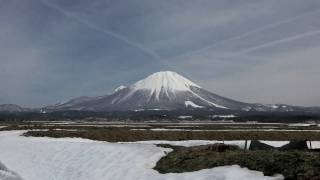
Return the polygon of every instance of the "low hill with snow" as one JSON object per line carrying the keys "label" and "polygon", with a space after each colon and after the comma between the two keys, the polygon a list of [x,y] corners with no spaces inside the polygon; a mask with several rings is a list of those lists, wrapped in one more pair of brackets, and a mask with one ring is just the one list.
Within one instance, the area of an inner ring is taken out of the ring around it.
{"label": "low hill with snow", "polygon": [[31,109],[21,107],[17,105],[13,104],[3,104],[1,105],[0,106],[0,112],[23,112],[28,111]]}

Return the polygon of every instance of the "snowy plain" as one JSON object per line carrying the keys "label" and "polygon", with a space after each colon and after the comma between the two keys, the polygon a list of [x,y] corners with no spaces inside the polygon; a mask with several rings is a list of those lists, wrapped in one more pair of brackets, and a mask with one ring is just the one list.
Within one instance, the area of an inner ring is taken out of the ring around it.
{"label": "snowy plain", "polygon": [[[0,133],[0,160],[6,167],[15,172],[24,180],[115,180],[190,180],[235,180],[239,179],[254,180],[274,180],[283,179],[283,176],[271,177],[265,177],[263,173],[242,168],[236,165],[230,166],[220,167],[193,172],[174,174],[176,173],[161,174],[152,169],[158,160],[171,150],[163,148],[157,147],[153,144],[143,143],[115,143],[101,142],[77,138],[60,138],[62,139],[26,137],[20,136],[23,131],[4,131]],[[11,180],[7,178],[0,178],[2,180]]]}
{"label": "snowy plain", "polygon": [[0,162],[0,180],[23,180],[14,172],[13,172],[6,167],[5,165]]}
{"label": "snowy plain", "polygon": [[226,132],[230,131],[234,132],[239,131],[241,132],[246,131],[250,132],[251,131],[266,131],[283,132],[320,132],[320,130],[316,129],[315,130],[311,130],[305,129],[307,130],[291,129],[215,129],[211,130],[193,129],[181,129],[177,128],[175,129],[157,128],[153,128],[149,129],[131,129],[129,130],[138,131],[147,131],[145,130],[153,131],[193,131],[198,132],[196,131],[205,132]]}

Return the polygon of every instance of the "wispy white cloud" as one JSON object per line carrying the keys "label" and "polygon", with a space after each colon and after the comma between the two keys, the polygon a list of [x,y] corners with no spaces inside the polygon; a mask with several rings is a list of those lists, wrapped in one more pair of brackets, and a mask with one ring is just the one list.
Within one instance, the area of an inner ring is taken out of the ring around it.
{"label": "wispy white cloud", "polygon": [[148,48],[137,42],[133,41],[126,37],[120,34],[101,27],[95,24],[84,20],[80,18],[75,14],[71,13],[56,5],[52,3],[45,0],[40,0],[40,2],[41,2],[47,6],[56,10],[68,17],[74,20],[87,26],[88,27],[100,32],[101,32],[107,35],[107,36],[111,36],[118,40],[122,41],[128,45],[136,48],[149,55],[154,59],[160,62],[166,66],[168,66],[168,61],[166,61],[158,54],[154,51]]}
{"label": "wispy white cloud", "polygon": [[253,47],[242,50],[238,53],[247,53],[255,51],[263,48],[272,47],[279,44],[283,43],[287,43],[293,41],[294,41],[308,37],[312,36],[316,36],[320,35],[320,29],[319,31],[315,31],[307,32],[293,36],[285,38],[270,42],[264,43],[266,44],[261,44]]}
{"label": "wispy white cloud", "polygon": [[[304,13],[293,17],[290,17],[284,20],[274,22],[270,24],[264,25],[261,27],[254,27],[254,29],[240,34],[236,34],[235,36],[218,41],[217,41],[210,45],[203,48],[198,49],[189,51],[170,58],[171,59],[179,59],[179,58],[193,55],[197,54],[206,53],[207,51],[214,50],[214,47],[219,46],[226,44],[231,43],[237,40],[244,40],[245,42],[245,38],[254,35],[256,35],[263,32],[276,27],[285,25],[285,24],[301,20],[301,19],[309,16],[316,15],[320,12],[320,9],[318,9],[313,11]],[[305,33],[305,36],[301,35],[297,35],[296,37],[291,37],[292,39],[288,38],[282,40],[284,41],[278,40],[277,42],[279,43],[288,41],[305,37],[309,35],[311,35],[316,32],[308,32],[310,33]],[[271,46],[276,44],[278,43],[274,42],[275,44],[270,43],[269,46]],[[242,51],[245,52],[250,51],[250,49],[246,49],[248,50]],[[255,48],[259,49],[260,46],[256,47]],[[261,46],[262,49],[265,46]],[[251,49],[254,50],[254,48]]]}

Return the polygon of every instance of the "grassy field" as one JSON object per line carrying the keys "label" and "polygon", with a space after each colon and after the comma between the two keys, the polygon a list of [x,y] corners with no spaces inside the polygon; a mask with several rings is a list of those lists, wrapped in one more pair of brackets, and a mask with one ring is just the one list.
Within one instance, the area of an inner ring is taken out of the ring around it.
{"label": "grassy field", "polygon": [[249,131],[238,131],[234,132],[230,131],[226,132],[204,131],[191,131],[193,132],[185,131],[131,131],[130,129],[122,128],[102,128],[94,129],[79,131],[60,130],[32,131],[32,130],[25,133],[26,136],[45,137],[52,137],[56,138],[69,137],[78,137],[95,140],[113,142],[126,142],[135,141],[158,140],[167,140],[171,141],[188,140],[255,140],[264,140],[285,141],[294,139],[299,140],[304,140],[306,139],[315,141],[316,140],[320,140],[320,132],[271,132]]}
{"label": "grassy field", "polygon": [[242,124],[232,123],[224,124],[202,123],[132,123],[128,124],[120,123],[89,123],[81,122],[77,123],[55,122],[47,122],[43,123],[35,122],[25,122],[23,123],[17,123],[13,124],[7,123],[0,124],[1,130],[29,130],[24,134],[27,136],[32,136],[43,137],[43,136],[60,138],[63,137],[78,137],[96,140],[114,142],[123,141],[121,142],[133,141],[156,140],[240,140],[277,140],[285,141],[294,139],[299,140],[320,140],[320,128],[316,126],[315,127],[299,126],[294,126],[286,124]]}
{"label": "grassy field", "polygon": [[162,173],[176,173],[189,172],[221,166],[236,164],[254,170],[264,172],[265,175],[272,176],[278,174],[284,175],[286,180],[316,180],[320,179],[320,153],[316,152],[302,151],[281,151],[275,150],[265,151],[267,150],[252,151],[240,150],[239,148],[225,145],[222,145],[228,147],[212,147],[213,145],[190,147],[182,147],[166,145],[164,146],[175,150],[169,153],[159,161],[154,169]]}

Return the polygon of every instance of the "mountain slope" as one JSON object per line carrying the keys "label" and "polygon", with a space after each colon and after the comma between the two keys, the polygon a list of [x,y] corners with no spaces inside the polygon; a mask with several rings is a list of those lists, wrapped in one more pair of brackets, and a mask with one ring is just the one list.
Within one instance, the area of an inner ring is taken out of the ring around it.
{"label": "mountain slope", "polygon": [[0,112],[23,112],[28,111],[31,109],[24,108],[14,104],[4,104],[0,105]]}
{"label": "mountain slope", "polygon": [[51,106],[44,109],[53,111],[58,110],[78,110],[101,111],[128,110],[156,110],[193,109],[204,108],[208,109],[252,111],[274,111],[278,109],[285,111],[290,110],[288,105],[286,109],[281,106],[268,106],[260,104],[253,104],[245,103],[226,98],[210,92],[186,78],[174,72],[168,71],[164,71],[155,73],[127,87],[125,86],[121,86],[115,90],[112,94],[98,97],[82,97],[71,100],[65,103]]}

